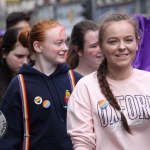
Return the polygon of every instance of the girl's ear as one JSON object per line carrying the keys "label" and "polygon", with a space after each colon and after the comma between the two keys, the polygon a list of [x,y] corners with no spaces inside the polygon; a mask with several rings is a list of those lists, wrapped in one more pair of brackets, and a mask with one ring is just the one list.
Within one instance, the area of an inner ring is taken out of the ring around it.
{"label": "girl's ear", "polygon": [[41,53],[42,51],[42,47],[38,41],[34,41],[33,45],[34,49],[36,52]]}
{"label": "girl's ear", "polygon": [[101,44],[99,40],[97,43],[101,49]]}
{"label": "girl's ear", "polygon": [[77,46],[75,46],[74,49],[78,55],[78,56],[82,56],[82,52],[80,50],[79,52],[79,47]]}
{"label": "girl's ear", "polygon": [[5,48],[2,48],[1,51],[2,57],[5,58],[7,57],[7,53],[5,53]]}
{"label": "girl's ear", "polygon": [[139,36],[137,40],[136,50],[138,50],[138,47],[140,43],[141,38]]}

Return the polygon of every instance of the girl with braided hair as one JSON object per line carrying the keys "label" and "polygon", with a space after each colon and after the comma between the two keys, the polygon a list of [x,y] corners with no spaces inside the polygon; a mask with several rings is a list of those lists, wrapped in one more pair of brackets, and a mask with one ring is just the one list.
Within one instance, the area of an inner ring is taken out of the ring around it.
{"label": "girl with braided hair", "polygon": [[148,72],[132,68],[132,62],[138,49],[139,37],[137,26],[135,21],[127,15],[119,12],[110,12],[112,13],[105,14],[100,23],[99,34],[99,45],[104,55],[104,59],[96,72],[90,74],[80,80],[73,92],[69,100],[67,116],[67,129],[68,133],[71,137],[75,150],[135,150],[140,148],[141,146],[143,150],[149,150],[150,146],[149,137],[150,139],[150,87],[149,89],[150,81],[150,73]]}

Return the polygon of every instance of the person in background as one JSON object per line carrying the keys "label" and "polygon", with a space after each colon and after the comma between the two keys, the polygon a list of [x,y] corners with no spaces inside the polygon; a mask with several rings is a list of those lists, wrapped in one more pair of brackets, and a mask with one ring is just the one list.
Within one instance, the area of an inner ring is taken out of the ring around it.
{"label": "person in background", "polygon": [[3,35],[5,34],[5,30],[1,30],[0,28],[0,46],[1,44]]}
{"label": "person in background", "polygon": [[0,28],[0,43],[1,45],[3,35],[5,34],[5,30],[1,30]]}
{"label": "person in background", "polygon": [[98,25],[94,22],[90,20],[83,20],[85,21],[80,21],[80,22],[74,25],[71,35],[70,39],[69,48],[67,55],[66,61],[71,67],[73,69],[78,72],[84,76],[96,71],[103,58],[101,51],[98,44]]}
{"label": "person in background", "polygon": [[13,12],[9,14],[6,19],[6,30],[8,30],[10,28],[19,28],[26,27],[30,27],[30,20],[31,18],[29,14],[22,12]]}
{"label": "person in background", "polygon": [[29,59],[30,53],[29,49],[27,47],[27,43],[24,44],[26,45],[21,45],[21,44],[17,39],[18,35],[20,31],[20,29],[18,28],[14,28],[6,31],[2,39],[2,42],[0,48],[0,104],[2,99],[2,98],[8,86],[12,79],[12,78],[16,76],[20,68],[23,64],[24,63],[29,63]]}
{"label": "person in background", "polygon": [[148,18],[145,17],[139,14],[140,15],[134,15],[133,18],[134,19],[136,20],[138,24],[138,28],[141,35],[141,37],[137,53],[136,52],[136,56],[133,62],[133,67],[139,69],[147,71],[150,71],[150,56],[149,58],[150,50],[150,17]]}
{"label": "person in background", "polygon": [[130,17],[124,13],[116,12],[109,12],[102,17],[102,19],[99,30],[99,42],[100,48],[104,54],[104,58],[97,71],[81,79],[76,86],[68,102],[67,123],[67,127],[68,133],[71,137],[74,146],[74,150],[136,150],[140,147],[144,150],[150,150],[150,144],[149,140],[150,136],[150,87],[149,89],[150,81],[150,72],[140,70],[132,68],[132,63],[138,49],[139,37],[137,27],[137,23]]}
{"label": "person in background", "polygon": [[[23,81],[18,82],[18,76],[13,79],[8,89],[3,98],[2,104],[0,110],[5,116],[7,121],[8,127],[5,135],[1,138],[0,143],[0,149],[10,149],[12,150],[21,149],[23,141],[23,139],[29,140],[28,149],[35,150],[72,150],[72,143],[67,133],[66,128],[66,121],[67,105],[69,98],[74,86],[82,76],[76,72],[69,69],[71,69],[65,62],[65,55],[68,50],[66,43],[67,39],[66,32],[64,28],[61,24],[54,20],[44,19],[45,20],[40,20],[35,24],[33,25],[32,29],[24,28],[20,33],[18,39],[22,45],[29,43],[28,47],[36,54],[36,58],[35,62],[28,64],[30,65],[24,64],[19,71],[19,75],[23,75]],[[28,118],[29,126],[27,129],[29,130],[29,134],[23,133],[23,122],[22,111],[24,111],[22,107],[21,98],[22,94],[27,96],[27,101],[26,108],[29,108],[24,112],[28,113]],[[21,92],[20,89],[19,83],[24,83],[26,92]]]}

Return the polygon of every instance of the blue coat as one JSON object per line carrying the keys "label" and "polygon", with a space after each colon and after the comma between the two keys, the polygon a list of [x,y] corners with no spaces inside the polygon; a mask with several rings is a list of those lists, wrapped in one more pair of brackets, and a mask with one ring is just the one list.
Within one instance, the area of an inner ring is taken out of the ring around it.
{"label": "blue coat", "polygon": [[[30,150],[72,150],[72,143],[69,136],[67,135],[66,126],[66,114],[67,110],[66,108],[67,104],[65,100],[65,93],[67,89],[71,92],[70,80],[67,73],[70,68],[66,63],[59,65],[55,71],[50,75],[48,76],[40,72],[32,67],[34,65],[33,63],[29,65],[24,64],[18,73],[23,74],[25,82],[27,95],[28,105],[29,122],[30,132]],[[0,140],[0,150],[21,150],[23,139],[23,122],[21,101],[19,85],[17,77],[15,77],[10,84],[3,98],[2,104],[0,109],[6,117],[7,125],[7,130],[5,135]],[[75,80],[77,83],[82,76],[74,71]],[[46,100],[48,100],[50,104],[49,108],[44,108],[48,106],[42,104]],[[40,101],[38,103],[36,100],[37,97],[40,97]]]}

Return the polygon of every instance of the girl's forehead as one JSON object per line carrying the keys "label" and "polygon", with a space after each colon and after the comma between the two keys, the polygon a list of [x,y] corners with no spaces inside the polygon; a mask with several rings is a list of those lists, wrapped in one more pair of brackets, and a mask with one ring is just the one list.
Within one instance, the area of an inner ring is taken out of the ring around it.
{"label": "girl's forehead", "polygon": [[50,32],[54,34],[58,34],[61,35],[65,30],[63,26],[57,26],[53,28],[47,30],[46,32]]}
{"label": "girl's forehead", "polygon": [[123,28],[121,29],[131,28],[131,25],[133,29],[134,28],[133,23],[132,25],[129,21],[125,20],[121,20],[123,21],[113,21],[107,24],[106,25],[103,29],[104,30],[108,29],[109,28],[114,29]]}
{"label": "girl's forehead", "polygon": [[91,37],[98,38],[98,30],[94,31],[90,30],[89,31],[88,30],[84,36],[84,38],[85,40],[90,38],[91,40]]}
{"label": "girl's forehead", "polygon": [[66,36],[66,32],[63,26],[58,26],[51,29],[48,29],[46,32],[46,36],[52,37],[53,38],[57,38],[55,37],[59,38],[60,36],[60,38],[64,36],[65,34]]}
{"label": "girl's forehead", "polygon": [[134,31],[134,26],[130,23],[126,21],[121,21],[117,22],[113,22],[106,27],[103,32],[104,35],[111,35],[118,34],[119,35],[123,33],[121,32],[125,32],[127,34],[134,34],[135,30]]}

